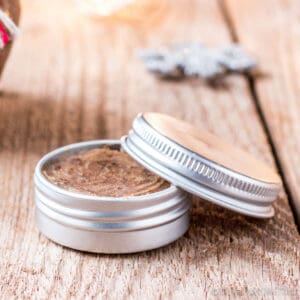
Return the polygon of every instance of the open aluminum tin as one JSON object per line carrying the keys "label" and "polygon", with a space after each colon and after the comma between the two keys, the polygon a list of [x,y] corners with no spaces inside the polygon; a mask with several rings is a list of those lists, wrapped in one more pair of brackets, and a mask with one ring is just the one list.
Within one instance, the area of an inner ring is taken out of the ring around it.
{"label": "open aluminum tin", "polygon": [[185,233],[189,225],[189,214],[190,200],[187,193],[173,185],[166,189],[158,192],[141,196],[118,198],[93,196],[69,191],[49,182],[43,174],[44,166],[61,155],[108,145],[120,148],[120,141],[114,140],[84,142],[65,146],[47,154],[40,160],[36,168],[34,177],[35,185],[36,218],[38,227],[48,238],[62,245],[78,250],[101,253],[129,253],[153,249],[173,242]]}
{"label": "open aluminum tin", "polygon": [[122,138],[122,146],[126,152],[148,169],[182,189],[224,207],[246,215],[262,218],[272,217],[275,213],[271,203],[277,198],[281,185],[280,177],[265,164],[233,146],[222,141],[218,138],[203,130],[197,129],[189,124],[166,115],[155,113],[145,113],[137,116],[133,123],[133,127],[128,136]]}

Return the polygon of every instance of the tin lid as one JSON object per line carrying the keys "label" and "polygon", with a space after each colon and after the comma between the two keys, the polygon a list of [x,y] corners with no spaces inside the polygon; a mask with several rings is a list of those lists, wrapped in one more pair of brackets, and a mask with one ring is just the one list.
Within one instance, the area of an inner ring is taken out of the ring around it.
{"label": "tin lid", "polygon": [[275,214],[271,203],[277,198],[281,185],[280,177],[269,167],[245,152],[223,141],[217,137],[202,129],[198,129],[187,123],[166,115],[155,113],[145,113],[137,116],[134,121],[132,129],[127,136],[122,138],[122,145],[125,151],[148,169],[182,189],[209,201],[229,209],[254,217],[267,218]]}

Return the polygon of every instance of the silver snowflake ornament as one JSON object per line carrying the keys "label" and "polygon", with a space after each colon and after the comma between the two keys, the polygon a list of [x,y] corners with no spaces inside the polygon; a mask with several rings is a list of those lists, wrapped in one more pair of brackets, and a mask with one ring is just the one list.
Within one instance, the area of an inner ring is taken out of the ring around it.
{"label": "silver snowflake ornament", "polygon": [[145,63],[147,70],[159,74],[164,77],[196,76],[211,80],[218,78],[223,75],[231,72],[240,73],[248,72],[256,67],[256,61],[242,50],[238,45],[234,44],[220,48],[209,48],[200,43],[185,43],[175,45],[169,48],[162,48],[157,50],[149,49],[144,49],[139,52],[139,56]]}

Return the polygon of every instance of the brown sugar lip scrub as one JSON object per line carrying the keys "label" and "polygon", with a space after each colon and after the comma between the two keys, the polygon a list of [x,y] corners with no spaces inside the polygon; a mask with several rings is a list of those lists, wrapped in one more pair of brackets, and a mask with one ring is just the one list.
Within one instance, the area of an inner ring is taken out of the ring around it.
{"label": "brown sugar lip scrub", "polygon": [[135,161],[125,152],[107,147],[88,150],[62,157],[46,165],[43,171],[44,176],[51,182],[65,189],[76,192],[98,196],[113,197],[128,197],[144,195],[160,191],[169,187],[169,183],[157,175],[147,170],[141,165]]}
{"label": "brown sugar lip scrub", "polygon": [[167,244],[179,238],[188,229],[190,200],[187,192],[228,209],[257,218],[268,218],[274,215],[273,203],[277,198],[281,185],[280,177],[271,168],[242,150],[202,129],[167,115],[155,113],[143,113],[135,118],[130,132],[119,140],[108,140],[85,142],[66,146],[53,151],[44,156],[37,165],[35,172],[35,197],[37,226],[46,236],[60,244],[79,250],[106,253],[127,253],[153,249]]}
{"label": "brown sugar lip scrub", "polygon": [[45,155],[37,165],[34,178],[35,184],[36,221],[41,232],[53,241],[74,249],[99,253],[129,253],[152,249],[168,244],[182,236],[188,228],[190,200],[187,193],[166,181],[156,174],[149,171],[123,151],[119,140],[104,140],[102,141],[90,141],[69,145],[55,150]]}

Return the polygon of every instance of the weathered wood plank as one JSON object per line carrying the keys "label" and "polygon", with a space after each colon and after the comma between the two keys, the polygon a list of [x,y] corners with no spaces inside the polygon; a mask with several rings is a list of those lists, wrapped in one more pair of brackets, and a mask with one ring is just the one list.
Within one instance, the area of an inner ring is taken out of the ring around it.
{"label": "weathered wood plank", "polygon": [[92,21],[79,16],[74,10],[73,1],[53,1],[24,0],[23,34],[17,42],[1,83],[2,95],[0,99],[0,180],[1,184],[0,197],[0,295],[5,299],[11,296],[46,298],[65,298],[69,297],[88,298],[98,297],[118,299],[137,298],[234,298],[240,296],[246,298],[272,298],[296,295],[299,284],[299,240],[286,197],[283,192],[276,206],[276,218],[265,221],[244,217],[195,198],[191,213],[192,221],[190,230],[182,239],[167,247],[149,252],[123,256],[93,255],[76,252],[56,245],[37,232],[34,223],[33,185],[31,179],[35,164],[42,154],[60,145],[82,140],[101,138],[117,138],[126,133],[130,127],[132,119],[139,111],[160,111],[185,119],[200,127],[204,127],[251,152],[274,165],[266,137],[249,94],[244,78],[230,77],[228,88],[214,90],[199,82],[180,82],[160,81],[147,73],[134,54],[136,48],[154,46],[184,40],[195,40],[204,41],[211,45],[223,44],[231,40],[216,1],[165,1],[163,8],[153,15],[148,11],[147,22],[140,24],[124,24],[119,21],[111,22]]}
{"label": "weathered wood plank", "polygon": [[263,112],[277,152],[292,198],[298,218],[298,222],[300,222],[300,191],[299,187],[300,177],[299,166],[300,140],[300,120],[299,122],[300,108],[299,101],[300,87],[298,81],[300,74],[300,59],[299,55],[300,45],[300,25],[299,20],[300,2],[291,0],[288,1],[274,0],[258,2],[252,1],[243,1],[243,3],[233,0],[226,0],[230,16],[239,39],[244,45],[258,57],[263,72],[266,72],[266,77],[257,80],[255,86],[257,90],[259,103]]}

